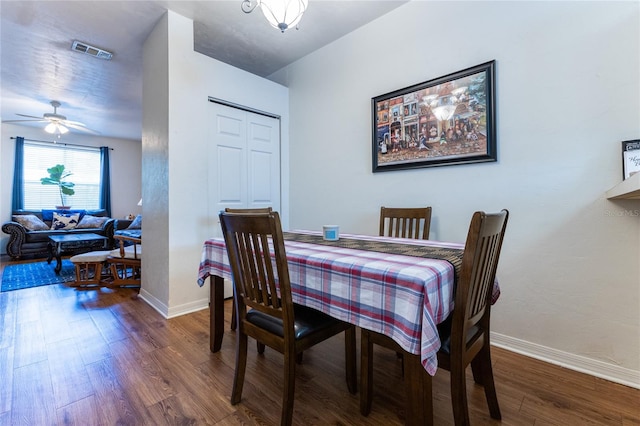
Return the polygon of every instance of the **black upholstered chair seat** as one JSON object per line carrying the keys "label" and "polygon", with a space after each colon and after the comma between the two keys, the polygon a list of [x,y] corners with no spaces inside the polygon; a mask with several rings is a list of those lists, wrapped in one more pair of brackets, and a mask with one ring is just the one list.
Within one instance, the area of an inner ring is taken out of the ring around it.
{"label": "black upholstered chair seat", "polygon": [[[330,328],[341,321],[339,321],[317,310],[300,305],[294,304],[295,317],[294,321],[295,339],[299,339],[305,337],[322,330]],[[247,312],[246,320],[255,325],[281,337],[284,337],[283,322],[279,319],[252,309]]]}
{"label": "black upholstered chair seat", "polygon": [[[439,336],[441,342],[441,346],[440,351],[450,355],[451,336],[452,330],[452,323],[453,313],[446,320],[441,323],[437,325]],[[469,345],[476,339],[481,336],[481,329],[477,326],[472,326],[468,331],[466,341],[467,345]]]}

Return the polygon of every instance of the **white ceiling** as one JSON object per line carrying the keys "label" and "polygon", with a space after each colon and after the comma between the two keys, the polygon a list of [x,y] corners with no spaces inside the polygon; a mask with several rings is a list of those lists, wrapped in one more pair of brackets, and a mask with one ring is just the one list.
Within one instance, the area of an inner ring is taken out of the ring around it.
{"label": "white ceiling", "polygon": [[[0,5],[0,99],[0,113],[2,120],[22,119],[16,113],[41,117],[44,113],[53,112],[50,101],[57,100],[63,105],[57,111],[68,119],[81,122],[105,136],[133,139],[141,139],[142,77],[142,44],[167,9],[194,20],[194,50],[266,78],[285,66],[403,4],[408,0],[338,1],[311,0],[297,31],[292,29],[282,33],[269,25],[259,9],[250,14],[242,13],[240,0],[176,1],[14,1],[1,0]],[[107,61],[72,51],[71,46],[75,39],[114,53],[113,60]]]}

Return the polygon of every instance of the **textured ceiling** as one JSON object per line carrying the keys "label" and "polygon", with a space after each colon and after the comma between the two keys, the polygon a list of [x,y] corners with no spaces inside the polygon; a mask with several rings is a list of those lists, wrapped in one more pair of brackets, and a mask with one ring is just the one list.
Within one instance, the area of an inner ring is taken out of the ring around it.
{"label": "textured ceiling", "polygon": [[[404,0],[380,1],[334,1],[312,0],[300,23],[300,29],[281,33],[269,25],[259,9],[250,14],[241,12],[241,0],[225,1],[4,1],[0,2],[0,113],[2,120],[21,119],[16,113],[39,116],[53,111],[49,101],[58,99],[62,104],[58,111],[69,119],[81,122],[106,136],[134,139],[141,138],[142,76],[142,44],[167,9],[194,20],[194,42],[196,51],[263,77],[267,77],[287,65],[403,4]],[[70,50],[73,40],[79,40],[114,53],[113,61],[105,61]]]}

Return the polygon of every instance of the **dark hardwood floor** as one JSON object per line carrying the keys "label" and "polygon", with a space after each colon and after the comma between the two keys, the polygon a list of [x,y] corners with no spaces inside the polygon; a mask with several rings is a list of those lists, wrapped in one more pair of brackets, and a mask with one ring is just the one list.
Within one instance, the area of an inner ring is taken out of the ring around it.
{"label": "dark hardwood floor", "polygon": [[[282,378],[274,372],[282,365],[282,356],[267,347],[264,355],[257,355],[255,344],[251,344],[242,402],[234,407],[229,403],[235,358],[235,335],[227,324],[222,350],[216,354],[209,352],[208,309],[166,321],[137,295],[137,290],[120,289],[79,290],[61,284],[0,293],[0,425],[272,425],[279,424]],[[471,420],[474,425],[640,425],[640,391],[495,348],[493,352],[495,381],[503,417],[502,423],[490,419],[482,388],[474,385],[469,371],[468,388]],[[402,425],[404,421],[401,363],[393,352],[376,347],[375,357],[373,410],[367,418],[359,414],[359,395],[349,395],[344,378],[343,337],[336,337],[306,352],[297,373],[294,419],[295,425]],[[436,425],[452,425],[453,421],[449,395],[449,377],[447,371],[439,371],[433,382],[434,418]],[[230,319],[231,303],[226,301],[226,320]]]}

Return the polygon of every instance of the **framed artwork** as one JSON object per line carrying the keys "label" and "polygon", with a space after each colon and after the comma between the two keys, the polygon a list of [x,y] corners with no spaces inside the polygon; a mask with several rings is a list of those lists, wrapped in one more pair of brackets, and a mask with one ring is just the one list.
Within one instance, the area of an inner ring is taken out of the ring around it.
{"label": "framed artwork", "polygon": [[623,141],[622,144],[623,168],[623,180],[628,178],[637,173],[640,172],[640,140],[631,140],[629,141]]}
{"label": "framed artwork", "polygon": [[373,172],[377,172],[448,165],[497,161],[495,113],[495,60],[464,70],[372,98],[372,132]]}

